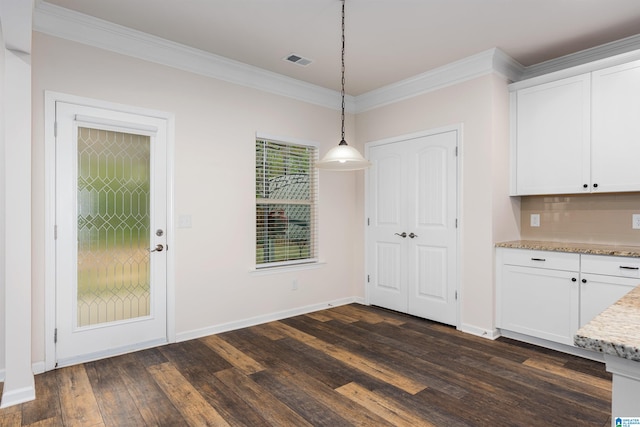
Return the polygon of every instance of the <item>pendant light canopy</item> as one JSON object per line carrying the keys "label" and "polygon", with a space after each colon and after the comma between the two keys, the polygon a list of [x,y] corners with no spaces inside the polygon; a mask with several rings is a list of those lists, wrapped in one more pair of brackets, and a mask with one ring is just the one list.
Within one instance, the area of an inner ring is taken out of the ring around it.
{"label": "pendant light canopy", "polygon": [[370,167],[371,163],[360,154],[357,149],[349,146],[345,139],[345,0],[342,0],[342,39],[341,64],[341,140],[338,146],[334,147],[327,152],[323,159],[316,163],[316,167],[321,169],[347,171],[364,169]]}

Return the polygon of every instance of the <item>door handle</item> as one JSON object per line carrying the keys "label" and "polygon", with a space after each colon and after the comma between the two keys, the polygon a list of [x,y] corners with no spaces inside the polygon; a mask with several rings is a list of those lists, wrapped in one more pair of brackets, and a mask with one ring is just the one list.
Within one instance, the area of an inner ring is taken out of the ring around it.
{"label": "door handle", "polygon": [[394,234],[399,236],[403,238],[406,238],[407,237],[407,233],[405,232],[400,233],[402,234],[396,233],[394,233]]}
{"label": "door handle", "polygon": [[165,247],[161,244],[157,244],[155,248],[152,250],[149,251],[151,252],[162,252],[164,248]]}
{"label": "door handle", "polygon": [[412,239],[416,237],[418,237],[418,235],[417,235],[412,232],[407,236],[410,237]]}

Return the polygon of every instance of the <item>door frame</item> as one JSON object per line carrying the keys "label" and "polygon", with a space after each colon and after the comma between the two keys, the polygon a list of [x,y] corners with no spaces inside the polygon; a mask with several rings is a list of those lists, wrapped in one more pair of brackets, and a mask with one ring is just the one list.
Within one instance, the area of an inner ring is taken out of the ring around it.
{"label": "door frame", "polygon": [[[66,94],[52,91],[45,91],[44,116],[45,127],[44,131],[45,193],[44,207],[45,213],[45,266],[44,279],[45,293],[44,297],[45,313],[45,362],[44,371],[56,369],[55,335],[56,323],[56,242],[55,237],[56,213],[56,102],[62,102],[153,117],[165,120],[167,125],[167,166],[167,248],[175,248],[174,199],[174,162],[175,118],[173,113],[166,112]],[[175,319],[175,262],[174,249],[166,252],[167,262],[166,314],[167,318],[166,330],[168,343],[176,342]]]}
{"label": "door frame", "polygon": [[[367,142],[364,145],[366,158],[370,159],[370,149],[377,146],[403,142],[409,140],[420,138],[453,131],[457,131],[457,153],[456,192],[456,216],[457,220],[456,237],[456,276],[455,285],[457,293],[456,308],[456,329],[461,329],[461,322],[460,309],[463,297],[463,293],[460,288],[461,272],[461,243],[462,225],[463,221],[461,220],[462,204],[461,190],[462,186],[462,163],[463,141],[463,123],[445,126],[383,139]],[[368,281],[368,272],[372,266],[369,265],[369,257],[371,248],[371,244],[368,231],[367,219],[370,218],[371,202],[369,195],[370,189],[369,183],[370,175],[369,169],[365,169],[364,189],[365,201],[363,222],[364,224],[365,249],[364,253],[365,261],[365,275],[364,279],[365,295],[365,303],[370,306],[370,284]]]}

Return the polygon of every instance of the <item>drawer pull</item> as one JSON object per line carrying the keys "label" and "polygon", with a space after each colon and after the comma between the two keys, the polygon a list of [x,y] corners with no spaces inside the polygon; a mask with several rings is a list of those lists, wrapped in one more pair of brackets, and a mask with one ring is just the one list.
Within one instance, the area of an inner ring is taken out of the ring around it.
{"label": "drawer pull", "polygon": [[640,267],[623,266],[618,267],[621,269],[632,270],[639,270],[640,268]]}
{"label": "drawer pull", "polygon": [[532,261],[546,261],[546,259],[542,258],[531,258]]}

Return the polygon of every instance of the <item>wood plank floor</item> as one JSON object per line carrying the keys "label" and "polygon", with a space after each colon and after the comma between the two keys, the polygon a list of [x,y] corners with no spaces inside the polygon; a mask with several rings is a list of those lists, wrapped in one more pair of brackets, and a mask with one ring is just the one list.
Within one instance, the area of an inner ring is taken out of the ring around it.
{"label": "wood plank floor", "polygon": [[284,320],[53,371],[36,376],[37,400],[0,411],[0,426],[351,426],[610,426],[611,379],[602,364],[506,339],[492,341],[462,333],[451,327],[377,308],[352,304]]}

